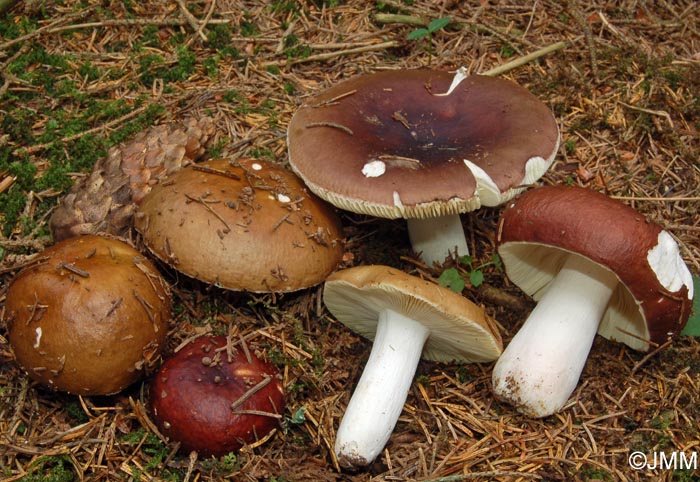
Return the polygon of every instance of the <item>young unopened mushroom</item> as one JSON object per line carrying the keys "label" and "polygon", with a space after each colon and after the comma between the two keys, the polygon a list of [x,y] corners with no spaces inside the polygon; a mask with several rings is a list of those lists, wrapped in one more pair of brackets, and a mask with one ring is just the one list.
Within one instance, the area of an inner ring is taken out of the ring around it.
{"label": "young unopened mushroom", "polygon": [[258,292],[283,292],[299,290],[321,283],[337,266],[343,254],[342,227],[332,207],[312,194],[291,171],[259,160],[249,159],[215,159],[185,167],[154,187],[143,199],[135,219],[135,225],[148,249],[158,258],[186,275],[230,290]]}
{"label": "young unopened mushroom", "polygon": [[487,206],[496,206],[508,200],[543,175],[555,157],[559,142],[559,131],[553,115],[546,105],[525,89],[507,80],[477,75],[467,76],[461,68],[457,74],[430,70],[399,70],[359,76],[334,86],[312,97],[293,115],[288,130],[289,161],[294,170],[317,195],[344,210],[392,219],[405,217],[413,250],[428,264],[441,263],[450,255],[469,253],[459,214]]}
{"label": "young unopened mushroom", "polygon": [[237,451],[244,445],[261,441],[278,426],[285,407],[283,387],[274,366],[259,359],[253,354],[229,345],[225,336],[198,338],[184,346],[173,356],[166,360],[154,378],[150,388],[151,404],[155,422],[162,434],[181,444],[180,449],[187,452],[195,450],[202,456],[218,456]]}
{"label": "young unopened mushroom", "polygon": [[680,331],[689,317],[693,295],[692,277],[679,252],[678,245],[666,231],[629,207],[600,193],[583,188],[558,186],[538,188],[523,194],[504,209],[498,231],[498,250],[508,277],[539,303],[503,352],[493,371],[493,388],[496,396],[514,405],[520,412],[533,417],[546,417],[563,407],[577,384],[596,334],[625,344],[636,350],[645,351]]}
{"label": "young unopened mushroom", "polygon": [[496,359],[502,351],[501,339],[493,323],[481,308],[448,289],[390,267],[375,265],[350,268],[332,274],[325,283],[323,299],[330,312],[340,321],[361,335],[374,341],[370,356],[340,424],[336,437],[335,450],[339,463],[346,468],[365,466],[374,460],[388,441],[404,405],[420,358],[444,362],[487,362]]}
{"label": "young unopened mushroom", "polygon": [[70,238],[46,249],[36,257],[36,262],[23,270],[12,280],[7,293],[4,316],[8,324],[9,340],[18,362],[33,379],[50,388],[80,395],[103,395],[117,393],[152,369],[158,361],[167,333],[171,302],[168,287],[153,265],[131,246],[120,240],[91,235]]}

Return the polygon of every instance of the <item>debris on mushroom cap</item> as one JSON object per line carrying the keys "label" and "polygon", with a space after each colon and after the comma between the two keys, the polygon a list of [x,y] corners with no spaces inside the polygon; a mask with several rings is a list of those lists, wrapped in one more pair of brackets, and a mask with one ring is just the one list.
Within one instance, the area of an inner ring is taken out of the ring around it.
{"label": "debris on mushroom cap", "polygon": [[180,449],[184,451],[196,450],[202,455],[220,455],[239,450],[243,445],[266,440],[269,434],[279,425],[285,406],[283,387],[274,366],[259,359],[252,354],[230,345],[225,336],[199,338],[182,347],[174,356],[166,360],[153,379],[150,390],[151,406],[157,426],[164,435],[180,443]]}
{"label": "debris on mushroom cap", "polygon": [[288,127],[288,143],[291,166],[315,193],[342,209],[387,218],[423,218],[471,211],[483,205],[494,206],[511,198],[542,175],[553,161],[559,142],[558,128],[552,113],[540,100],[523,88],[507,80],[475,75],[464,77],[454,87],[452,73],[428,70],[399,70],[360,76],[338,84],[315,96],[296,112]]}
{"label": "debris on mushroom cap", "polygon": [[144,197],[134,223],[148,249],[160,259],[184,274],[227,289],[259,292],[299,290],[319,283],[338,266],[343,253],[342,228],[339,219],[331,207],[312,194],[291,171],[259,160],[247,159],[235,160],[215,159],[186,167],[155,187]]}
{"label": "debris on mushroom cap", "polygon": [[214,127],[211,117],[189,118],[177,123],[154,126],[138,134],[132,139],[111,148],[107,156],[97,161],[90,175],[76,183],[63,198],[51,217],[50,226],[55,240],[60,241],[69,237],[84,234],[97,234],[102,233],[125,236],[132,226],[135,206],[151,188],[154,183],[184,166],[202,157],[206,145],[213,136]]}
{"label": "debris on mushroom cap", "polygon": [[82,395],[104,395],[118,392],[144,375],[157,363],[165,341],[171,303],[168,287],[153,265],[131,246],[120,240],[91,235],[70,238],[41,252],[34,263],[18,273],[9,286],[5,304],[4,317],[8,324],[9,340],[18,362],[28,373],[31,378],[50,388]]}
{"label": "debris on mushroom cap", "polygon": [[646,351],[650,346],[649,342],[660,343],[681,330],[689,317],[693,295],[692,277],[679,252],[678,246],[671,236],[658,225],[649,221],[632,208],[603,194],[581,187],[547,186],[528,191],[509,204],[503,212],[498,231],[498,251],[503,261],[507,276],[525,292],[537,299],[544,293],[568,253],[577,253],[612,271],[620,282],[613,295],[597,332],[606,338],[622,342],[637,350]]}
{"label": "debris on mushroom cap", "polygon": [[328,277],[324,286],[323,300],[330,312],[340,321],[364,337],[374,340],[379,312],[388,308],[425,324],[431,331],[431,337],[426,341],[422,357],[431,360],[445,362],[461,361],[470,362],[482,362],[495,360],[502,351],[501,338],[494,321],[490,319],[483,309],[459,294],[434,283],[408,274],[392,267],[376,265],[367,265],[340,270]]}

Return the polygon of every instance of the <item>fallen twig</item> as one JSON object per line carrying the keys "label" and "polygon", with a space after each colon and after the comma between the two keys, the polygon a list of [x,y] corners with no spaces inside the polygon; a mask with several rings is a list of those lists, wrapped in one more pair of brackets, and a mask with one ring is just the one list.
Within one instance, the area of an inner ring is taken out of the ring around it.
{"label": "fallen twig", "polygon": [[398,46],[400,42],[394,41],[388,41],[384,42],[378,43],[355,48],[324,53],[298,58],[286,60],[280,60],[265,62],[262,63],[262,67],[282,66],[287,65],[293,65],[301,63],[326,60],[346,55],[386,49]]}
{"label": "fallen twig", "polygon": [[180,9],[188,23],[194,31],[197,36],[198,34],[203,41],[208,41],[207,35],[202,31],[204,30],[203,25],[200,25],[198,19],[194,17],[190,11],[188,10],[187,6],[183,0],[176,0]]}
{"label": "fallen twig", "polygon": [[568,43],[561,41],[539,49],[525,56],[519,57],[501,65],[480,73],[481,75],[494,76],[502,74],[532,61],[543,56],[566,47]]}
{"label": "fallen twig", "polygon": [[395,23],[419,26],[425,26],[429,23],[424,18],[416,16],[399,14],[393,14],[377,13],[375,16],[375,21],[382,24],[388,24]]}

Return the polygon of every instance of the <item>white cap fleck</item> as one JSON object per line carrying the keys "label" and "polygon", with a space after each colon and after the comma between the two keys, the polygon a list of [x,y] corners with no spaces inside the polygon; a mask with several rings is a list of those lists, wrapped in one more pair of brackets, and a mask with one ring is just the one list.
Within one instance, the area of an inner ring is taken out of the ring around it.
{"label": "white cap fleck", "polygon": [[362,174],[366,177],[378,177],[384,174],[386,170],[386,166],[384,162],[379,160],[374,160],[365,164],[362,169]]}

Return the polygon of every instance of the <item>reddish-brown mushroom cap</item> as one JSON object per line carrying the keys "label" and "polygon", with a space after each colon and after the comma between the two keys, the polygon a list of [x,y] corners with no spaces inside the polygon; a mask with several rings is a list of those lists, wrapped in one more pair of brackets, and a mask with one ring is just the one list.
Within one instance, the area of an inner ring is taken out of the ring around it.
{"label": "reddish-brown mushroom cap", "polygon": [[196,450],[200,455],[220,456],[262,439],[278,426],[285,406],[283,389],[275,367],[251,354],[230,346],[224,336],[199,338],[189,343],[166,361],[154,378],[150,390],[151,404],[155,421],[161,433],[181,444],[181,450],[188,451]]}
{"label": "reddish-brown mushroom cap", "polygon": [[551,163],[557,150],[559,139],[558,127],[550,110],[527,90],[507,80],[477,75],[468,76],[452,90],[453,73],[428,70],[398,70],[359,76],[334,86],[309,99],[294,115],[288,128],[288,146],[291,166],[315,193],[342,209],[389,218],[424,218],[470,211],[484,205],[496,205],[510,198],[543,174]]}
{"label": "reddish-brown mushroom cap", "polygon": [[43,251],[34,264],[20,272],[9,285],[3,316],[8,323],[9,339],[19,364],[26,369],[30,377],[51,388],[80,395],[100,395],[116,393],[135,381],[156,364],[165,341],[171,301],[168,287],[153,265],[131,246],[119,240],[92,235],[85,235],[67,239]]}
{"label": "reddish-brown mushroom cap", "polygon": [[576,253],[613,272],[620,282],[613,294],[597,332],[604,337],[622,342],[637,350],[648,351],[651,342],[662,343],[670,335],[677,334],[688,320],[692,303],[692,278],[679,253],[677,244],[667,232],[630,207],[601,193],[580,187],[548,186],[528,191],[509,204],[503,212],[498,231],[498,251],[503,260],[508,277],[524,291],[536,299],[543,294],[569,253]]}
{"label": "reddish-brown mushroom cap", "polygon": [[235,160],[215,159],[184,168],[153,188],[143,199],[135,220],[135,225],[148,249],[160,259],[186,275],[227,289],[258,292],[299,290],[321,283],[337,266],[343,254],[342,227],[332,207],[315,197],[291,171],[259,160],[247,159]]}

